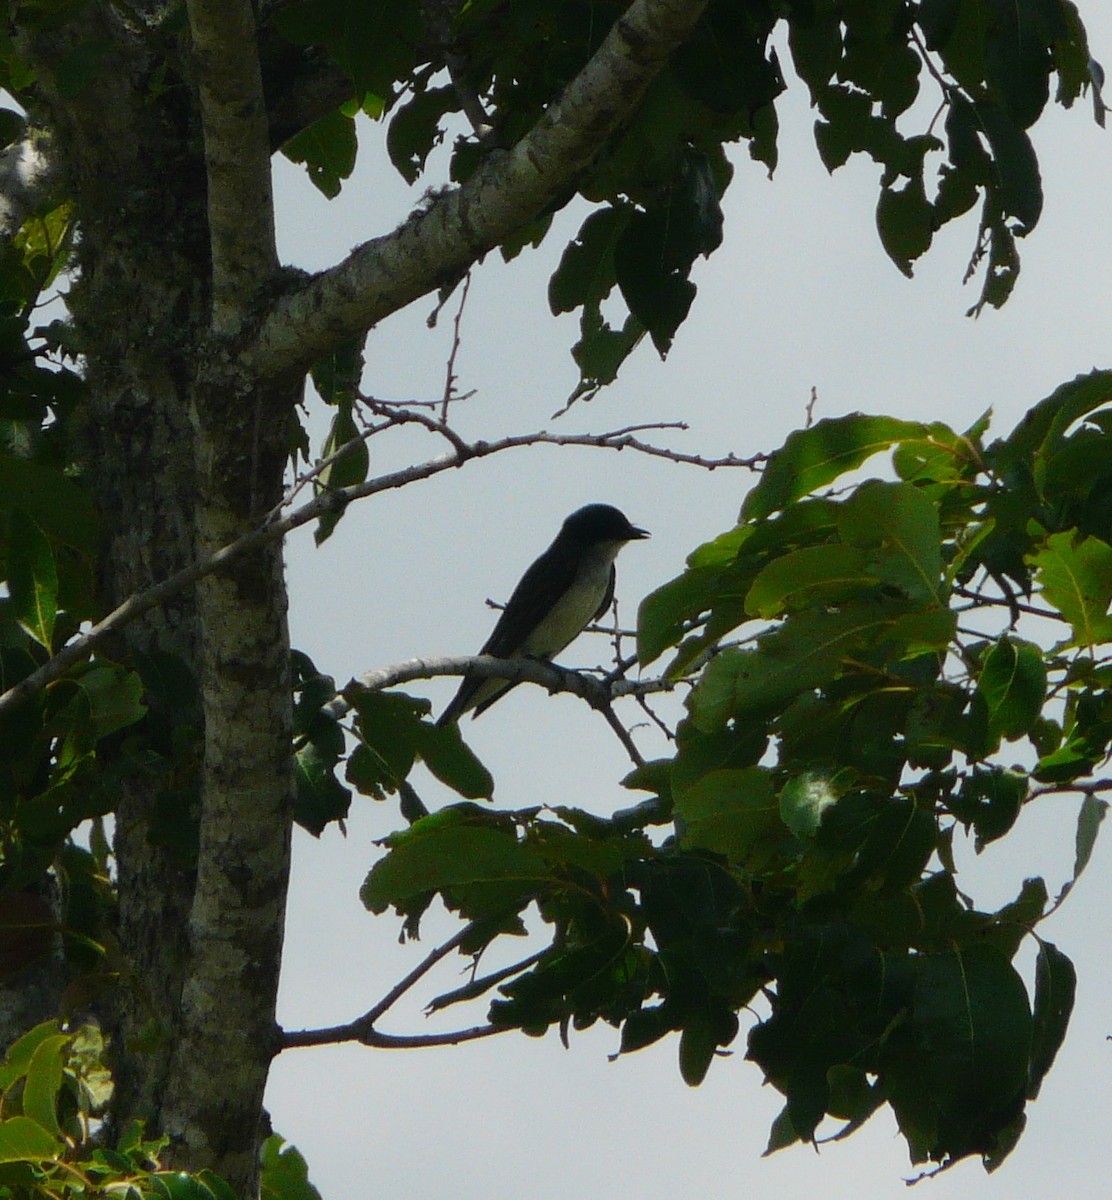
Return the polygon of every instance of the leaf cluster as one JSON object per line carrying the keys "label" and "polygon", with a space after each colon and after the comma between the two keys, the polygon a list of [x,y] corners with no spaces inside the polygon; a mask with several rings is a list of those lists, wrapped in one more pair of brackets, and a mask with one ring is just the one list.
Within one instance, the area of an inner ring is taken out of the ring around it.
{"label": "leaf cluster", "polygon": [[[0,1191],[33,1200],[127,1196],[142,1200],[234,1200],[235,1193],[224,1180],[207,1169],[194,1174],[163,1168],[161,1161],[170,1139],[145,1137],[139,1123],[131,1124],[109,1149],[101,1143],[101,1120],[107,1113],[114,1082],[104,1064],[106,1046],[98,1028],[87,1024],[66,1030],[49,1020],[26,1032],[8,1048],[0,1068]],[[284,1200],[319,1200],[319,1193],[309,1184],[304,1158],[278,1135],[272,1135],[262,1146],[262,1195]]]}
{"label": "leaf cluster", "polygon": [[[949,1163],[975,1153],[992,1169],[1010,1152],[1067,1029],[1075,978],[1068,956],[1035,932],[1087,866],[1111,784],[1097,775],[1110,753],[1109,605],[1112,598],[1105,475],[1112,447],[1112,375],[1100,371],[1063,386],[1007,437],[986,445],[987,419],[968,430],[852,414],[792,434],[746,499],[738,526],[692,553],[687,570],[642,603],[638,649],[646,665],[670,650],[669,675],[694,679],[672,758],[648,764],[625,782],[650,798],[607,819],[571,807],[493,811],[469,802],[417,817],[370,871],[361,894],[373,912],[393,906],[412,935],[434,897],[473,924],[464,951],[477,957],[472,983],[432,1002],[435,1009],[491,993],[489,1020],[533,1034],[606,1022],[620,1028],[622,1053],[678,1033],[681,1074],[694,1085],[737,1036],[745,1009],[760,1014],[748,1033],[748,1055],[786,1098],[769,1149],[818,1137],[831,1117],[850,1132],[886,1103],[893,1109],[913,1160]],[[1011,903],[983,911],[959,887],[954,839],[970,836],[978,852],[1011,830],[1027,804],[1058,802],[1070,791],[1079,796],[1075,871],[1053,900],[1043,879],[1029,878]],[[550,931],[546,948],[483,976],[477,959],[502,934],[526,934],[533,911]],[[1036,971],[1031,995],[1013,961],[1025,937],[1035,937]],[[863,466],[888,451],[895,478],[861,478]]]}
{"label": "leaf cluster", "polygon": [[[502,246],[507,258],[546,236],[553,211],[578,195],[594,206],[552,278],[549,298],[553,313],[580,312],[580,338],[573,352],[586,389],[608,383],[646,333],[665,355],[695,296],[693,265],[722,242],[722,197],[733,176],[726,147],[739,141],[772,172],[777,163],[777,98],[787,84],[774,46],[777,29],[785,28],[793,64],[818,112],[814,135],[822,160],[831,172],[863,152],[881,167],[876,220],[882,243],[895,264],[908,275],[941,227],[980,205],[978,231],[968,273],[984,275],[976,310],[1005,303],[1019,275],[1016,239],[1030,233],[1042,210],[1042,184],[1028,130],[1042,113],[1056,78],[1056,100],[1067,107],[1091,87],[1098,120],[1103,118],[1099,68],[1091,62],[1081,18],[1071,0],[1031,0],[1018,4],[963,0],[790,0],[712,0],[688,41],[655,78],[633,120],[615,135],[563,197]],[[598,49],[624,6],[616,1],[551,5],[541,0],[484,0],[459,6],[447,33],[426,27],[418,1],[370,5],[342,0],[304,0],[278,10],[277,30],[297,46],[325,52],[347,76],[354,94],[344,107],[319,119],[284,147],[326,194],[334,196],[355,165],[358,111],[389,120],[387,147],[396,169],[411,184],[423,177],[436,148],[450,143],[448,175],[464,182],[488,155],[525,137]],[[485,113],[483,126],[468,130],[463,113]],[[626,315],[613,317],[615,292]]]}

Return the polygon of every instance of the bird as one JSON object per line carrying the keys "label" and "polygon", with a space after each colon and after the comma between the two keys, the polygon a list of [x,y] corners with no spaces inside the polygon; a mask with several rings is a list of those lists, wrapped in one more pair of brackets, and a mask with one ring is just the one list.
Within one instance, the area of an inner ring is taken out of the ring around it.
{"label": "bird", "polygon": [[[501,658],[527,657],[548,661],[565,649],[591,621],[603,616],[613,599],[616,577],[615,558],[625,543],[650,537],[647,531],[634,526],[618,508],[593,502],[568,515],[554,541],[523,575],[479,653]],[[515,686],[515,682],[465,675],[457,693],[436,722],[438,726],[450,725],[470,710],[475,718]]]}

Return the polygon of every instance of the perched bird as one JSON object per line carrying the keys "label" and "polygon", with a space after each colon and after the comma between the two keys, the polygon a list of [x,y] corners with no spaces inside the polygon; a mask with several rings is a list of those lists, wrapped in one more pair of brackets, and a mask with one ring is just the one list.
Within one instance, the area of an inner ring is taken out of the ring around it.
{"label": "perched bird", "polygon": [[[550,547],[528,568],[506,605],[480,654],[503,658],[529,657],[548,661],[568,646],[591,621],[601,617],[611,603],[615,587],[615,557],[626,542],[650,537],[648,532],[632,525],[621,511],[607,504],[590,504],[569,515]],[[476,717],[515,685],[505,680],[465,676],[457,693],[436,723],[442,726],[456,720],[470,709]]]}

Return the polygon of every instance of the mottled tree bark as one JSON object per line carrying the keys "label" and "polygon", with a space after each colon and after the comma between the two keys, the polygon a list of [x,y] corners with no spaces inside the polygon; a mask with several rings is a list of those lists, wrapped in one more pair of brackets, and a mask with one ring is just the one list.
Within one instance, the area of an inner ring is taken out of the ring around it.
{"label": "mottled tree bark", "polygon": [[[0,212],[0,237],[35,204],[36,189],[69,188],[79,223],[78,277],[68,298],[90,392],[74,447],[103,514],[100,599],[104,612],[260,526],[281,499],[294,403],[311,362],[471,263],[539,212],[568,185],[636,104],[650,80],[698,17],[705,0],[637,0],[589,66],[532,133],[394,232],[360,247],[346,262],[307,281],[283,276],[276,258],[269,167],[274,139],[294,132],[344,96],[334,69],[267,34],[275,60],[260,64],[250,0],[188,0],[189,31],[160,28],[161,7],[150,0],[123,6],[93,3],[58,28],[23,31],[24,49],[37,68],[34,119],[49,131],[49,159],[37,177],[17,177]],[[289,865],[293,789],[289,652],[281,546],[269,542],[129,623],[106,648],[145,673],[151,745],[174,749],[175,776],[136,774],[121,789],[114,815],[118,901],[116,937],[127,966],[104,1015],[113,1038],[117,1126],[137,1116],[171,1138],[170,1162],[188,1169],[214,1169],[245,1197],[256,1190],[263,1089],[277,1042],[274,1020]],[[77,47],[106,47],[100,70],[75,94],[57,84],[56,69]],[[197,852],[164,834],[168,820],[197,829]],[[54,959],[37,976],[45,995],[62,987],[61,965]],[[0,1003],[0,1024],[26,1021],[26,1006]],[[199,702],[179,682],[194,678]]]}

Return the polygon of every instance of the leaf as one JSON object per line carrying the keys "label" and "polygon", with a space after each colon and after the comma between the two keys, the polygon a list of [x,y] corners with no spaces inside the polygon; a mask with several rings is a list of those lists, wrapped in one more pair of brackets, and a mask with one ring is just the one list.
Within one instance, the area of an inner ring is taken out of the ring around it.
{"label": "leaf", "polygon": [[813,604],[834,603],[876,583],[876,578],[867,573],[867,555],[860,549],[842,544],[805,547],[774,559],[758,574],[745,598],[746,611],[756,617],[769,618]]}
{"label": "leaf", "polygon": [[907,182],[901,190],[885,187],[881,189],[876,212],[876,221],[882,244],[890,259],[904,275],[910,278],[913,273],[912,264],[928,250],[932,242],[935,225],[934,209],[926,196],[922,177],[917,177]]}
{"label": "leaf", "polygon": [[[341,401],[322,449],[324,459],[337,455],[319,474],[319,487],[323,490],[337,491],[362,483],[367,477],[370,458],[367,445],[354,421],[351,401]],[[330,537],[346,509],[340,507],[321,516],[313,540],[319,546]]]}
{"label": "leaf", "polygon": [[291,162],[304,164],[311,181],[327,198],[332,199],[340,193],[343,180],[349,178],[354,168],[357,151],[357,139],[354,121],[339,110],[334,110],[299,132],[282,146],[282,152]]}
{"label": "leaf", "polygon": [[1072,645],[1091,648],[1112,639],[1112,620],[1107,613],[1112,596],[1112,545],[1094,537],[1085,537],[1079,540],[1071,531],[1049,535],[1039,550],[1027,557],[1036,570],[1036,580],[1044,599],[1062,615],[1073,630]]}
{"label": "leaf", "polygon": [[761,1157],[767,1157],[777,1151],[798,1143],[800,1139],[792,1121],[789,1107],[785,1105],[773,1122],[770,1128],[768,1141]]}
{"label": "leaf", "polygon": [[979,853],[988,843],[1006,834],[1013,827],[1028,791],[1027,774],[994,765],[987,768],[978,766],[974,768],[957,795],[951,798],[950,808],[957,819],[974,828],[977,835],[976,848]]}
{"label": "leaf", "polygon": [[681,1033],[679,1048],[679,1062],[682,1079],[690,1087],[699,1086],[703,1081],[714,1057],[717,1044],[715,1032],[709,1020],[694,1018],[687,1023]]}
{"label": "leaf", "polygon": [[41,1023],[24,1033],[6,1049],[4,1064],[0,1068],[0,1092],[4,1092],[17,1080],[26,1075],[35,1054],[40,1045],[48,1042],[60,1032],[58,1022],[52,1019]]}
{"label": "leaf", "polygon": [[346,0],[304,0],[281,7],[273,22],[279,32],[296,45],[323,47],[351,80],[360,94],[369,92],[378,97],[391,97],[397,82],[409,76],[414,68],[417,46],[424,34],[416,5],[387,3],[353,6]]}
{"label": "leaf", "polygon": [[617,282],[631,313],[650,334],[658,352],[663,357],[667,354],[676,331],[687,315],[696,293],[696,287],[687,277],[687,269],[669,266],[667,260],[668,214],[638,212],[632,214],[618,241],[614,257]]}
{"label": "leaf", "polygon": [[799,694],[834,680],[846,656],[867,645],[877,644],[895,629],[900,615],[882,605],[862,603],[830,611],[815,609],[793,615],[778,629],[761,637],[753,650],[727,650],[712,659],[687,703],[694,723],[704,733],[721,728],[729,721],[772,716]]}
{"label": "leaf", "polygon": [[904,439],[924,436],[929,428],[921,424],[883,416],[877,417],[857,413],[846,416],[821,420],[809,428],[791,433],[782,447],[771,456],[759,482],[746,497],[741,514],[745,522],[765,517],[828,484],[847,472],[861,465],[875,454]]}
{"label": "leaf", "polygon": [[1078,814],[1075,838],[1075,863],[1071,879],[1064,884],[1055,901],[1056,907],[1062,903],[1088,865],[1094,849],[1098,833],[1109,807],[1109,803],[1090,794],[1083,798]]}
{"label": "leaf", "polygon": [[1005,214],[1019,222],[1018,234],[1022,235],[1030,232],[1037,223],[1043,207],[1043,191],[1037,159],[1029,137],[1003,109],[992,103],[982,102],[975,107],[979,124],[990,145],[995,169],[994,196]]}
{"label": "leaf", "polygon": [[521,880],[542,881],[550,878],[551,872],[541,855],[517,842],[512,833],[495,827],[465,823],[464,819],[446,820],[456,815],[449,810],[417,821],[370,871],[360,890],[361,901],[373,912],[383,912],[388,906],[400,904],[420,894],[463,885]]}
{"label": "leaf", "polygon": [[19,510],[9,513],[8,583],[13,615],[23,629],[49,652],[52,648],[54,628],[58,609],[58,575],[54,556],[50,543],[32,519]]}
{"label": "leaf", "polygon": [[457,723],[443,728],[423,723],[417,745],[420,756],[435,777],[466,799],[492,799],[495,781],[489,771],[462,739]]}
{"label": "leaf", "polygon": [[1076,989],[1076,971],[1070,959],[1053,944],[1039,939],[1035,971],[1035,994],[1027,1094],[1028,1099],[1034,1100],[1063,1043],[1073,1009]]}
{"label": "leaf", "polygon": [[1046,699],[1047,679],[1046,664],[1041,649],[1032,643],[1006,635],[990,648],[983,661],[976,688],[987,706],[990,733],[1014,741],[1028,732],[1040,716]]}
{"label": "leaf", "polygon": [[39,1043],[29,1064],[24,1086],[22,1101],[23,1114],[56,1136],[62,1136],[57,1117],[57,1099],[62,1086],[63,1064],[63,1052],[72,1040],[68,1034],[59,1033]]}
{"label": "leaf", "polygon": [[893,483],[871,480],[859,486],[845,504],[839,516],[838,527],[842,540],[848,544],[870,550],[867,569],[882,582],[898,588],[910,599],[931,604],[937,603],[942,569],[942,553],[938,511],[924,489],[905,483]]}
{"label": "leaf", "polygon": [[565,248],[560,262],[549,283],[548,298],[551,311],[558,315],[593,302],[597,305],[609,295],[616,282],[614,259],[615,248],[634,211],[628,207],[609,207],[594,212],[585,220],[576,238]]}
{"label": "leaf", "polygon": [[57,469],[0,454],[0,509],[18,509],[28,516],[51,541],[70,546],[86,555],[96,554],[99,533],[99,519],[90,494]]}
{"label": "leaf", "polygon": [[906,1045],[907,1058],[891,1057],[881,1072],[882,1086],[886,1084],[902,1130],[923,1145],[929,1156],[938,1160],[996,1149],[998,1135],[1010,1125],[1026,1091],[1032,1020],[1023,981],[1005,956],[988,944],[973,945],[919,955],[915,958],[915,991],[910,1017],[891,1049]]}
{"label": "leaf", "polygon": [[828,775],[812,771],[795,776],[781,789],[779,807],[781,818],[794,835],[805,840],[814,837],[819,829],[824,813],[839,801],[840,793],[834,785],[834,780]]}
{"label": "leaf", "polygon": [[272,1134],[262,1145],[260,1156],[261,1162],[260,1193],[262,1200],[321,1200],[320,1193],[309,1181],[307,1162],[296,1147],[276,1134]]}
{"label": "leaf", "polygon": [[407,103],[399,108],[390,123],[387,135],[387,148],[393,164],[409,185],[415,183],[423,169],[429,153],[443,138],[442,121],[447,113],[458,110],[459,101],[455,87],[432,87],[420,91]]}
{"label": "leaf", "polygon": [[64,1144],[41,1125],[28,1117],[20,1115],[0,1122],[0,1163],[13,1163],[18,1162],[39,1163],[56,1160],[64,1151]]}
{"label": "leaf", "polygon": [[746,863],[763,848],[782,839],[783,829],[769,771],[763,767],[756,766],[739,769],[713,770],[676,794],[675,813],[680,842],[683,847],[704,849],[723,855],[734,862]]}

